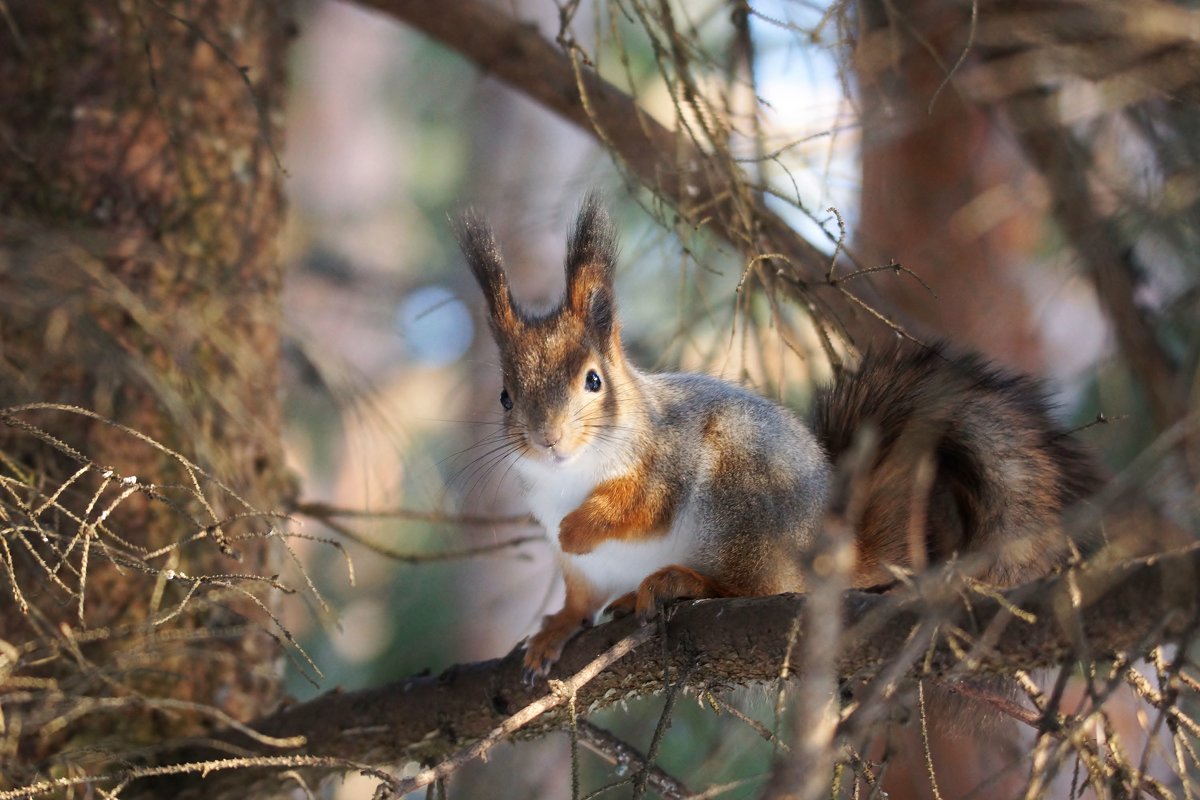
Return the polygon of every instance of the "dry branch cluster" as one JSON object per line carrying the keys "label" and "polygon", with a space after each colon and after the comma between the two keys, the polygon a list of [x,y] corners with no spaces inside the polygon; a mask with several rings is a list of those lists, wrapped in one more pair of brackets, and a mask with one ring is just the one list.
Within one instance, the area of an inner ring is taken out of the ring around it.
{"label": "dry branch cluster", "polygon": [[[323,603],[288,542],[296,537],[281,514],[261,511],[183,455],[141,433],[77,407],[43,403],[0,409],[0,585],[17,611],[6,616],[0,646],[0,758],[10,791],[33,778],[19,765],[32,762],[42,774],[87,774],[89,765],[134,758],[156,744],[157,715],[187,719],[194,730],[231,728],[255,735],[241,721],[247,710],[215,702],[192,686],[184,691],[179,678],[236,662],[258,637],[279,642],[301,670],[318,677],[319,670],[276,616],[281,596],[297,592],[277,575],[244,572],[206,573],[214,549],[235,571],[246,545],[265,540],[288,561],[301,589]],[[106,425],[138,447],[157,453],[175,468],[163,476],[132,475],[94,459],[53,433],[73,416]],[[112,734],[80,741],[80,732],[109,728]],[[154,545],[144,532],[152,524],[167,543]],[[261,742],[284,747],[298,742],[261,737]],[[251,679],[268,680],[269,665]]]}

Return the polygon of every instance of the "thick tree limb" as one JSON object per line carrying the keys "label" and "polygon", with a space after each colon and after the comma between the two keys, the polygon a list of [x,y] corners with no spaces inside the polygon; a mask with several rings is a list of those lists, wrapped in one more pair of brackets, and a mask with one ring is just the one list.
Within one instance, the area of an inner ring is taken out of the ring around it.
{"label": "thick tree limb", "polygon": [[[912,651],[914,630],[934,631],[933,620],[983,641],[967,657],[975,671],[1004,673],[1064,663],[1076,658],[1100,659],[1181,637],[1194,631],[1200,599],[1200,547],[1179,553],[1079,571],[1028,584],[996,597],[944,598],[937,603],[854,592],[847,594],[842,605],[846,628],[836,660],[839,678],[871,679],[900,654]],[[333,692],[283,710],[253,726],[272,737],[305,736],[304,754],[378,765],[439,761],[466,744],[477,741],[550,691],[544,683],[532,689],[522,683],[520,654],[514,651],[504,658],[453,667],[439,676],[414,677],[385,686],[350,692]],[[629,654],[589,682],[576,687],[580,715],[634,696],[662,691],[667,682],[687,673],[686,686],[693,690],[711,690],[777,679],[786,656],[795,665],[808,641],[802,623],[789,655],[787,644],[806,601],[800,595],[698,601],[674,607],[664,634]],[[586,631],[571,643],[554,674],[571,676],[636,629],[632,618],[614,621]],[[274,783],[271,775],[240,772],[170,789],[196,798],[244,797],[253,784],[255,792],[267,792]],[[953,644],[938,636],[927,663],[933,677],[953,676],[963,669],[961,640]],[[562,703],[523,728],[522,736],[539,736],[565,725],[567,709]],[[264,753],[264,746],[238,733],[222,738],[239,752]],[[193,761],[206,756],[191,752],[182,758]],[[923,661],[927,648],[916,648]]]}

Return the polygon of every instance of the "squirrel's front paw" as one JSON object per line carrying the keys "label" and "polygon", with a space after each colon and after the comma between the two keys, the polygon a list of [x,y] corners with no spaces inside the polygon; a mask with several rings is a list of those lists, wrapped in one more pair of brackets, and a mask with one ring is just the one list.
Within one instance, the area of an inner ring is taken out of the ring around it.
{"label": "squirrel's front paw", "polygon": [[540,635],[531,638],[527,644],[523,662],[522,679],[525,684],[531,686],[539,679],[545,678],[560,656],[565,640],[554,642],[541,639]]}
{"label": "squirrel's front paw", "polygon": [[613,600],[605,609],[605,613],[611,614],[614,619],[622,618],[628,616],[636,611],[637,599],[637,592],[629,592]]}
{"label": "squirrel's front paw", "polygon": [[581,508],[573,511],[565,516],[560,524],[558,537],[561,550],[565,553],[580,555],[591,552],[596,546],[601,537],[597,535],[596,527],[589,519],[586,511]]}
{"label": "squirrel's front paw", "polygon": [[546,677],[555,663],[559,660],[566,642],[580,630],[588,625],[588,620],[569,621],[558,615],[546,616],[541,630],[529,639],[523,660],[523,681],[531,686],[536,680]]}

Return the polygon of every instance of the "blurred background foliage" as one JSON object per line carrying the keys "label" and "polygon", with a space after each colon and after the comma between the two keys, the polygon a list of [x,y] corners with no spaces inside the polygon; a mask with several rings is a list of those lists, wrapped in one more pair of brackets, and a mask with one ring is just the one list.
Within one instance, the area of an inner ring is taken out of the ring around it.
{"label": "blurred background foliage", "polygon": [[[1082,432],[1115,474],[1129,467],[1163,433],[1129,353],[1121,354],[1105,307],[1058,212],[1063,201],[1031,145],[1050,100],[1084,161],[1096,216],[1114,229],[1137,269],[1136,304],[1175,365],[1186,414],[1195,412],[1198,340],[1197,114],[1190,83],[1158,86],[1174,73],[1129,74],[1165,49],[1172,14],[1195,13],[1186,4],[1144,3],[1140,17],[1103,2],[1088,25],[1068,14],[1088,5],[921,3],[853,6],[815,2],[680,0],[668,5],[516,2],[511,11],[552,37],[563,13],[574,13],[571,31],[606,78],[634,94],[647,113],[670,127],[704,126],[695,108],[722,108],[729,152],[772,210],[831,257],[840,242],[862,268],[898,261],[922,280],[888,270],[877,274],[868,301],[922,338],[944,338],[1048,379],[1067,425],[1084,425],[1101,413],[1118,422]],[[481,209],[495,225],[521,302],[550,304],[559,294],[565,232],[581,197],[593,187],[606,192],[623,241],[616,291],[628,350],[645,367],[701,369],[740,380],[802,408],[811,386],[833,375],[807,308],[772,303],[770,291],[738,293],[752,267],[745,254],[629,182],[598,142],[422,35],[347,2],[301,4],[287,123],[287,451],[309,501],[368,512],[504,516],[523,512],[510,475],[476,445],[499,419],[497,370],[478,295],[450,235],[448,219],[468,204]],[[361,686],[505,653],[555,605],[557,587],[546,546],[536,542],[466,559],[405,564],[378,551],[435,554],[537,532],[522,524],[467,524],[385,516],[341,521],[367,544],[348,542],[355,582],[336,553],[315,547],[303,555],[339,619],[294,613],[285,620],[329,676],[320,688]],[[741,722],[718,725],[689,698],[680,704],[660,755],[663,766],[699,787],[746,781],[722,796],[755,797],[770,764],[771,748]],[[512,768],[473,764],[454,779],[451,795],[485,797],[496,774],[506,775],[505,797],[565,796],[570,778],[566,736],[501,751]],[[1190,526],[1195,514],[1195,451],[1135,467],[1168,516]],[[654,24],[666,8],[685,32],[694,86],[712,105],[682,103]],[[601,715],[600,724],[644,745],[664,700],[651,698]],[[770,726],[774,696],[745,690],[735,703]],[[1104,60],[1123,40],[1145,58]],[[319,690],[294,674],[288,689],[302,699]],[[597,765],[584,786],[599,786],[612,771]]]}

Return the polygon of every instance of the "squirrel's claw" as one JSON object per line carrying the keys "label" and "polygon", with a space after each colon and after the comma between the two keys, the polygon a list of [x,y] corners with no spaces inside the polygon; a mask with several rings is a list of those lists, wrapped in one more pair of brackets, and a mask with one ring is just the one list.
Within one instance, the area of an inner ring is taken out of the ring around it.
{"label": "squirrel's claw", "polygon": [[524,666],[522,672],[522,680],[525,685],[532,686],[539,680],[546,678],[561,653],[561,645],[555,650],[551,650],[545,643],[539,644],[531,640],[527,647],[524,659]]}
{"label": "squirrel's claw", "polygon": [[544,678],[552,664],[542,659],[541,663],[534,663],[534,659],[529,650],[531,638],[527,637],[518,642],[514,650],[525,650],[521,675],[521,683],[527,687],[533,687],[539,679]]}
{"label": "squirrel's claw", "polygon": [[590,625],[590,620],[578,617],[566,611],[546,617],[540,630],[530,638],[526,646],[523,675],[526,683],[530,685],[539,678],[545,678],[560,657],[566,642],[582,629]]}
{"label": "squirrel's claw", "polygon": [[522,671],[521,682],[527,687],[533,688],[541,678],[545,678],[543,674],[533,667],[525,666]]}
{"label": "squirrel's claw", "polygon": [[613,600],[605,609],[605,613],[609,614],[615,619],[623,618],[635,612],[637,607],[637,592],[629,592]]}

